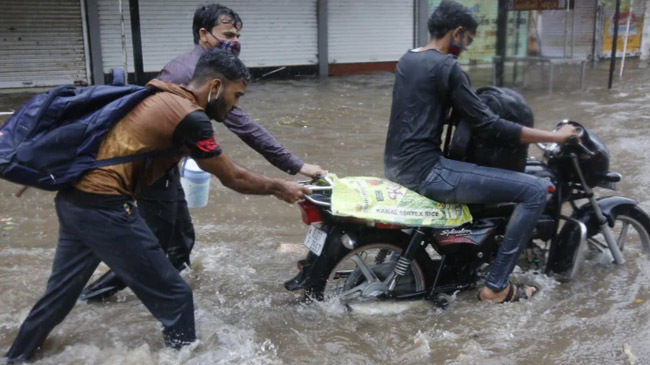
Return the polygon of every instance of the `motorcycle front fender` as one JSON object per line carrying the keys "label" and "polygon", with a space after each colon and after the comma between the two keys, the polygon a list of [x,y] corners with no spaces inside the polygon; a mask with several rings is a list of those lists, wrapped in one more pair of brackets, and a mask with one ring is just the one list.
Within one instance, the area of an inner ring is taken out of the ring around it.
{"label": "motorcycle front fender", "polygon": [[587,231],[586,225],[582,221],[569,217],[563,217],[566,221],[556,239],[556,243],[557,247],[553,256],[550,260],[548,268],[555,273],[557,278],[561,281],[571,281],[577,274],[581,252],[586,245]]}
{"label": "motorcycle front fender", "polygon": [[[550,270],[557,274],[561,280],[566,281],[572,280],[576,273],[580,252],[579,250],[584,249],[584,242],[586,238],[596,235],[600,232],[600,223],[593,209],[591,203],[586,203],[577,209],[562,227],[557,237],[557,246],[554,257],[552,258],[549,266]],[[629,198],[617,196],[598,198],[597,203],[603,214],[607,220],[609,225],[613,227],[615,217],[613,213],[622,208],[627,208],[639,204],[634,200]]]}
{"label": "motorcycle front fender", "polygon": [[[607,220],[610,227],[613,227],[614,223],[614,217],[613,212],[620,208],[627,208],[633,206],[637,206],[638,202],[630,198],[618,196],[611,196],[597,199],[597,203],[600,209]],[[597,234],[600,230],[600,223],[597,218],[590,202],[588,202],[580,207],[572,214],[572,218],[582,221],[587,226],[587,236],[590,237]]]}

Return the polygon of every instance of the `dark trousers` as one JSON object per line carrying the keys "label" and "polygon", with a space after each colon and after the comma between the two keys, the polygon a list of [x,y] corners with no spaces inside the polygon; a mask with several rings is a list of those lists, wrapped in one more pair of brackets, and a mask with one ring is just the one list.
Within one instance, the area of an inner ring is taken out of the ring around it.
{"label": "dark trousers", "polygon": [[137,195],[138,206],[142,216],[158,240],[164,252],[168,255],[169,259],[176,268],[182,269],[185,264],[190,265],[190,254],[195,242],[195,233],[183,189],[180,182],[180,173],[178,167],[174,167],[163,177]]}
{"label": "dark trousers", "polygon": [[[176,166],[164,176],[148,187],[137,196],[139,210],[146,223],[158,240],[161,247],[174,267],[181,271],[190,263],[190,254],[195,242],[195,234],[183,189],[180,180],[180,172]],[[114,272],[110,271],[85,288],[80,299],[87,300],[102,300],[125,288],[126,285]]]}
{"label": "dark trousers", "polygon": [[419,193],[437,201],[473,204],[489,204],[507,202],[518,202],[509,220],[504,238],[485,284],[489,288],[496,291],[501,291],[507,287],[509,276],[512,272],[519,256],[528,243],[532,234],[537,221],[544,209],[547,201],[547,184],[542,179],[526,174],[505,170],[481,166],[439,157],[441,158],[418,188]]}
{"label": "dark trousers", "polygon": [[34,306],[20,328],[18,335],[6,356],[11,361],[26,360],[37,350],[54,327],[63,320],[73,307],[84,286],[100,262],[104,261],[132,290],[147,308],[163,325],[163,334],[166,345],[177,347],[195,341],[194,312],[192,291],[166,257],[155,237],[142,218],[133,202],[125,201],[113,207],[97,207],[92,205],[94,195],[71,189],[59,193],[55,200],[60,227],[58,242],[51,275],[48,281],[45,294]]}

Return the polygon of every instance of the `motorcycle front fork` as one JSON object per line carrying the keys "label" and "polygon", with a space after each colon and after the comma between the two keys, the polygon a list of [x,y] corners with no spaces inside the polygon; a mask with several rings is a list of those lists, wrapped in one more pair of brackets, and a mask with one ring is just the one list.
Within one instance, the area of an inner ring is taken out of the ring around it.
{"label": "motorcycle front fork", "polygon": [[599,227],[605,239],[610,250],[615,263],[620,265],[625,263],[625,261],[609,226],[607,218],[605,217],[596,200],[592,190],[587,183],[580,167],[577,155],[572,154],[571,159],[574,167],[579,177],[586,195],[590,202],[595,215],[599,224]]}

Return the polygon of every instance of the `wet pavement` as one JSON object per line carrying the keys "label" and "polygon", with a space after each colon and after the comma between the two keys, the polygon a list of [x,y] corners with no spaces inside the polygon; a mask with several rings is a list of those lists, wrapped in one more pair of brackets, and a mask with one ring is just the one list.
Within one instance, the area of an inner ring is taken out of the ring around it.
{"label": "wet pavement", "polygon": [[[281,283],[296,273],[295,262],[307,252],[301,243],[308,228],[301,221],[299,209],[270,197],[246,196],[227,190],[213,177],[208,207],[192,211],[197,237],[192,269],[182,274],[194,291],[199,343],[179,352],[163,348],[160,325],[128,289],[103,304],[78,304],[62,324],[54,329],[35,359],[35,364],[176,364],[244,363],[249,364],[418,364],[425,363],[460,364],[628,364],[633,355],[639,364],[650,364],[650,262],[639,255],[627,255],[627,264],[617,267],[592,261],[586,262],[576,281],[565,285],[541,274],[519,273],[518,278],[537,284],[542,290],[531,301],[501,305],[478,303],[473,290],[451,297],[451,305],[444,311],[425,301],[363,305],[350,312],[337,303],[301,304],[299,293],[285,292]],[[303,160],[318,164],[341,176],[382,176],[382,156],[390,106],[393,74],[382,73],[317,80],[307,79],[253,83],[242,101],[242,107]],[[604,63],[588,71],[585,89],[577,91],[576,72],[569,68],[555,80],[556,92],[549,94],[543,86],[544,74],[530,70],[529,83],[540,86],[523,90],[535,114],[537,127],[549,129],[565,117],[582,123],[603,140],[611,152],[611,168],[624,176],[617,193],[638,200],[643,208],[650,211],[650,149],[650,70],[637,68],[635,63],[626,64],[626,76],[610,91],[606,90],[607,67]],[[7,351],[23,319],[44,290],[54,253],[58,227],[51,193],[30,189],[20,199],[13,196],[19,187],[0,180],[0,302],[0,351]],[[216,137],[226,153],[242,166],[273,176],[284,176],[219,124]],[[0,111],[18,107],[29,94],[0,95]],[[489,70],[471,72],[476,88],[489,80]]]}

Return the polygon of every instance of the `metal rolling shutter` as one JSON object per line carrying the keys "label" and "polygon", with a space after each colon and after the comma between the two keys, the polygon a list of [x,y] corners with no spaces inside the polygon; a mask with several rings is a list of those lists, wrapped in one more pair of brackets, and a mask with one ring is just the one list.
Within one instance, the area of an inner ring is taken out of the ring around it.
{"label": "metal rolling shutter", "polygon": [[[317,31],[316,0],[232,0],[219,2],[238,12],[244,23],[242,34],[242,49],[241,58],[248,67],[262,67],[313,64],[317,64]],[[181,53],[188,51],[194,46],[192,34],[192,19],[195,10],[200,3],[195,0],[140,0],[140,13],[144,68],[144,72],[157,72],[169,61]],[[121,31],[118,0],[99,0],[100,30],[104,71],[108,72],[113,67],[122,67]],[[123,0],[125,13],[125,29],[129,70],[133,72],[130,20],[128,12],[128,0]]]}
{"label": "metal rolling shutter", "polygon": [[317,0],[230,0],[220,2],[238,12],[244,22],[241,41],[242,45],[241,57],[248,67],[261,67],[299,65],[313,65],[318,63],[317,24]]}
{"label": "metal rolling shutter", "polygon": [[[573,58],[584,58],[592,53],[592,47],[596,6],[596,1],[590,0],[576,0],[575,9],[568,13],[566,17],[568,24],[566,40],[566,57],[571,57],[571,43],[572,23],[574,16],[573,12],[576,11],[575,15],[574,38],[573,42],[574,46],[573,53]],[[563,57],[565,40],[564,32],[565,28],[565,10],[554,10],[552,11],[542,11],[542,18],[541,46],[543,56],[552,57]]]}
{"label": "metal rolling shutter", "polygon": [[328,25],[329,63],[347,63],[396,61],[409,49],[413,48],[414,40],[414,2],[410,0],[371,0],[361,1],[339,0],[329,0]]}
{"label": "metal rolling shutter", "polygon": [[[123,67],[122,56],[121,29],[118,0],[97,0],[97,4],[99,15],[100,38],[102,58],[102,63],[105,73],[109,72],[111,68],[118,67]],[[123,0],[122,3],[124,14],[124,26],[126,41],[126,50],[128,63],[127,66],[129,71],[134,72],[133,61],[128,0]],[[143,15],[141,12],[140,16],[142,20]],[[147,70],[145,65],[145,72]]]}
{"label": "metal rolling shutter", "polygon": [[0,88],[13,87],[50,86],[77,82],[87,82],[87,74],[80,0],[60,0],[54,1],[32,0],[3,0],[0,6]]}

